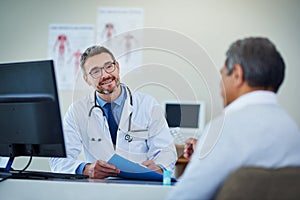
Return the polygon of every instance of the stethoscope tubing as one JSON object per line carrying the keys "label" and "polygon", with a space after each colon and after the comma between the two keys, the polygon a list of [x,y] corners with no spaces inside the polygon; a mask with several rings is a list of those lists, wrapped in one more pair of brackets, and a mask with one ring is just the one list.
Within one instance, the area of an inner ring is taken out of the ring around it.
{"label": "stethoscope tubing", "polygon": [[[95,90],[94,95],[94,104],[90,109],[88,115],[88,117],[91,117],[92,112],[94,108],[98,108],[102,111],[103,117],[105,117],[105,113],[103,108],[101,106],[97,105],[97,96],[96,98],[97,93]],[[133,106],[132,94],[129,88],[129,87],[122,83],[120,85],[126,86],[125,87],[127,90],[129,94],[130,101],[130,105]],[[132,113],[130,113],[129,118],[128,128],[128,132],[130,132],[131,129]]]}

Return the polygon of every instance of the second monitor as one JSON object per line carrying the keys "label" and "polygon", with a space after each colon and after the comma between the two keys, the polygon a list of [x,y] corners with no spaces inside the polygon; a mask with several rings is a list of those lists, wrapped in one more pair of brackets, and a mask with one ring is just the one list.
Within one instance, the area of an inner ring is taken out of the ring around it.
{"label": "second monitor", "polygon": [[178,131],[179,130],[184,136],[185,137],[191,137],[200,132],[204,129],[205,123],[205,103],[202,101],[199,101],[195,102],[164,102],[165,108],[166,119],[171,131],[174,129]]}

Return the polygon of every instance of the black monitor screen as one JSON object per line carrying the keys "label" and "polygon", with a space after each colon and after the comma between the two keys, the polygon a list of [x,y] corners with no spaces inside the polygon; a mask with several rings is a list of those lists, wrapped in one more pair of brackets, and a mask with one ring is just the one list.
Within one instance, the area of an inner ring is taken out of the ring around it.
{"label": "black monitor screen", "polygon": [[166,117],[169,127],[174,128],[172,127],[191,128],[199,128],[199,121],[200,104],[181,104],[177,103],[171,104],[173,103],[167,103],[165,109],[166,113]]}
{"label": "black monitor screen", "polygon": [[0,125],[1,129],[0,146],[0,156],[11,156],[9,157],[22,156],[66,157],[62,127],[60,110],[54,70],[53,61],[49,60],[44,61],[40,61],[0,64]]}

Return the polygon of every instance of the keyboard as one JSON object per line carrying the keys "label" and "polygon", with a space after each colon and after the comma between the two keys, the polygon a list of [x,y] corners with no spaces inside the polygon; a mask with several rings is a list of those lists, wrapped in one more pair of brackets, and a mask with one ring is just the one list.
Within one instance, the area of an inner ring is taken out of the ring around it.
{"label": "keyboard", "polygon": [[0,178],[5,178],[11,176],[11,173],[2,171],[0,171]]}
{"label": "keyboard", "polygon": [[20,173],[19,171],[11,171],[11,177],[9,178],[18,179],[86,179],[90,177],[86,175],[77,174],[59,173],[50,172],[36,171],[25,171]]}

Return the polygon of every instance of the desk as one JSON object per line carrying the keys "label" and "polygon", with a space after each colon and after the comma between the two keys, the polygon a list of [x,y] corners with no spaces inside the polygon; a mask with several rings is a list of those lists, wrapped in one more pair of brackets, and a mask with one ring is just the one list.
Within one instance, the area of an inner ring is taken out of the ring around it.
{"label": "desk", "polygon": [[175,166],[175,177],[178,178],[181,176],[185,169],[187,164],[188,164],[189,160],[183,157],[183,155],[184,145],[180,145],[176,144],[175,147],[176,145],[177,156],[178,154],[178,159]]}
{"label": "desk", "polygon": [[10,179],[0,183],[0,194],[1,200],[60,200],[58,199],[71,200],[83,199],[104,200],[114,199],[118,200],[122,199],[139,200],[143,199],[144,200],[161,200],[165,199],[170,191],[172,190],[173,186],[164,186],[159,182],[146,181],[114,180],[89,179],[85,180],[72,180],[68,181],[64,180],[36,180],[14,179]]}
{"label": "desk", "polygon": [[175,177],[178,178],[182,175],[189,161],[189,160],[185,158],[182,156],[180,157],[179,157],[176,163],[175,168]]}

